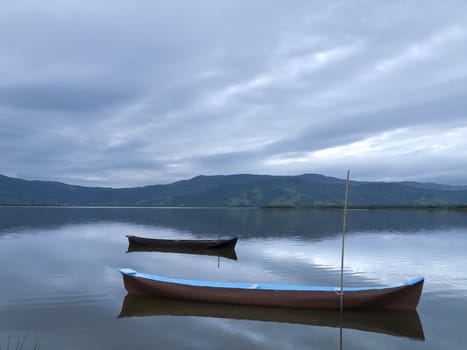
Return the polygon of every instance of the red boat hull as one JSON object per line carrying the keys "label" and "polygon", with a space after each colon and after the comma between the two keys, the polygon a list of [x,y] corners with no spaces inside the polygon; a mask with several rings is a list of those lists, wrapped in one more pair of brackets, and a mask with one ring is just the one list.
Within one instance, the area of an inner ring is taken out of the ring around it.
{"label": "red boat hull", "polygon": [[[128,293],[156,296],[166,298],[214,303],[219,303],[245,305],[269,306],[297,308],[332,309],[340,309],[340,294],[338,290],[302,290],[282,289],[267,289],[251,287],[243,288],[187,284],[182,280],[178,283],[165,280],[158,280],[130,274],[125,274],[123,272],[124,285]],[[343,303],[344,309],[380,309],[403,310],[416,310],[422,291],[424,280],[421,279],[413,283],[408,283],[397,286],[384,288],[380,287],[351,290],[344,290]]]}

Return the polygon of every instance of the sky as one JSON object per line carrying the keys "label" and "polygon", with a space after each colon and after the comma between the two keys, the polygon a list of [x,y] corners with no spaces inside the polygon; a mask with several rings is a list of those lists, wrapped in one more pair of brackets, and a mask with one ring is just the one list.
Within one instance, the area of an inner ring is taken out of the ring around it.
{"label": "sky", "polygon": [[245,173],[279,175],[315,173],[344,179],[348,168],[354,181],[416,181],[467,186],[467,1],[415,0],[411,1],[215,0],[92,0],[0,0],[0,174],[32,180],[50,180],[85,186],[128,187],[168,183],[197,176]]}

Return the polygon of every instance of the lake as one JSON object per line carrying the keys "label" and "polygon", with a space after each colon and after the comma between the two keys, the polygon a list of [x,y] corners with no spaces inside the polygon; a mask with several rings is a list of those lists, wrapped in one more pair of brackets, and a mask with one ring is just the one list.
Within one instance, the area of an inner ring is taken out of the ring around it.
{"label": "lake", "polygon": [[[426,276],[425,285],[417,312],[404,315],[344,313],[345,322],[330,313],[324,315],[308,310],[275,310],[203,304],[127,296],[118,268],[130,268],[143,272],[178,278],[215,281],[339,286],[340,276],[342,210],[313,210],[154,208],[0,207],[0,349],[14,349],[18,341],[25,340],[22,350],[33,349],[37,343],[43,349],[278,349],[465,349],[467,338],[464,323],[467,319],[467,211],[435,210],[349,210],[347,226],[344,283],[349,286],[396,284],[418,276]],[[127,252],[128,244],[126,234],[166,238],[224,238],[238,236],[236,250],[237,260],[214,256],[158,252]]]}

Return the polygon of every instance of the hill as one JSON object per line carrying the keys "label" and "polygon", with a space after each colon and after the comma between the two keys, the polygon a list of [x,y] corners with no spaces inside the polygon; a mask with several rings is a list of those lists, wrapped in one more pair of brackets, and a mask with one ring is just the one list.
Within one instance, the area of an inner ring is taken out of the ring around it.
{"label": "hill", "polygon": [[[190,206],[213,207],[225,206],[230,207],[325,207],[342,205],[344,194],[345,180],[316,174],[306,174],[295,176],[281,176],[238,174],[237,175],[199,176],[165,185],[156,185],[128,188],[84,187],[49,181],[31,181],[0,175],[0,204],[25,205],[68,205],[123,206]],[[358,206],[463,206],[467,205],[467,188],[463,186],[450,186],[427,183],[409,182],[368,182],[350,181],[350,206]]]}

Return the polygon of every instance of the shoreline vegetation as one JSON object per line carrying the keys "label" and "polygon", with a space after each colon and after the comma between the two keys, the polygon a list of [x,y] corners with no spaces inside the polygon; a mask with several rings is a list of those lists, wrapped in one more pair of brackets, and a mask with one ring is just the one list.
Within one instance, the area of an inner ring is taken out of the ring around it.
{"label": "shoreline vegetation", "polygon": [[[348,205],[347,210],[375,210],[398,209],[418,209],[455,210],[463,210],[467,209],[467,205],[408,205],[353,205]],[[336,209],[340,210],[344,209],[344,206],[336,205],[331,205],[327,206],[263,206],[258,209],[281,209],[285,210],[292,209]]]}
{"label": "shoreline vegetation", "polygon": [[[162,208],[160,209],[169,208],[188,208],[211,209],[221,208],[228,209],[243,209],[276,210],[340,210],[344,209],[344,205],[318,205],[304,206],[282,205],[249,206],[155,206],[115,205],[77,205],[37,203],[0,203],[0,207],[33,207],[82,208]],[[389,209],[408,210],[416,209],[429,210],[467,210],[467,205],[348,205],[348,210],[385,210]]]}

